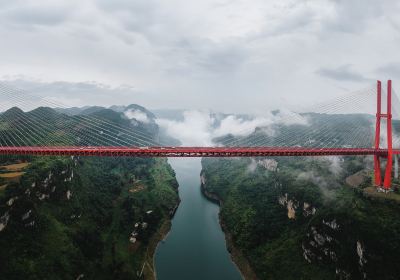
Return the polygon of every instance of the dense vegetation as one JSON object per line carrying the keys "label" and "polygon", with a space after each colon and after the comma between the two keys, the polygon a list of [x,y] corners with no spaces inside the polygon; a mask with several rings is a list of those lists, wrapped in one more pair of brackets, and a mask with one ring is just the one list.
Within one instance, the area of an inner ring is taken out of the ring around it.
{"label": "dense vegetation", "polygon": [[[0,196],[1,213],[8,213],[9,219],[6,228],[0,232],[0,245],[2,249],[0,253],[0,273],[4,279],[75,279],[80,275],[84,275],[86,279],[135,279],[142,269],[147,253],[147,246],[152,236],[168,218],[178,201],[176,190],[176,183],[173,172],[164,160],[144,159],[111,159],[90,158],[85,159],[55,158],[34,158],[19,183],[10,183]],[[137,241],[133,245],[129,239],[133,231],[137,232]],[[144,186],[143,190],[132,192],[137,186]],[[140,223],[136,229],[134,223]],[[10,206],[10,199],[15,199]]]}
{"label": "dense vegetation", "polygon": [[259,279],[398,279],[400,268],[396,265],[400,248],[400,204],[391,201],[366,198],[361,189],[369,185],[372,177],[366,176],[363,185],[358,188],[353,188],[345,184],[345,178],[366,167],[365,158],[346,157],[342,159],[335,158],[314,160],[309,158],[241,159],[203,159],[203,174],[205,182],[205,190],[218,196],[222,202],[220,215],[227,231],[231,234],[233,245],[240,250],[247,259]]}

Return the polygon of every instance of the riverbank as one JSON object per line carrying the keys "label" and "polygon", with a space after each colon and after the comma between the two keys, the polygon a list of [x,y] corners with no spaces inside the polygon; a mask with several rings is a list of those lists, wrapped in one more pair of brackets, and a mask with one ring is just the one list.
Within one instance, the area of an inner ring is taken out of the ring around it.
{"label": "riverbank", "polygon": [[147,251],[143,270],[144,276],[146,280],[156,280],[157,278],[156,274],[155,261],[155,254],[159,245],[167,236],[171,229],[172,225],[172,220],[180,203],[180,199],[172,211],[171,209],[169,218],[163,222],[157,232],[151,237]]}
{"label": "riverbank", "polygon": [[165,238],[170,230],[172,225],[170,220],[165,220],[159,229],[153,236],[150,241],[149,244],[147,255],[145,261],[145,266],[144,275],[146,280],[155,280],[156,278],[155,262],[154,257],[155,259],[155,253],[157,249],[158,244]]}
{"label": "riverbank", "polygon": [[[257,276],[251,267],[247,259],[239,249],[235,247],[232,239],[232,235],[229,232],[220,214],[219,215],[219,222],[223,231],[225,235],[225,240],[227,249],[230,254],[231,258],[234,263],[238,268],[242,276],[246,280],[258,280]],[[209,192],[206,188],[206,180],[202,171],[200,176],[201,182],[201,192],[204,196],[204,197],[213,202],[216,203],[222,208],[223,201],[215,193]]]}

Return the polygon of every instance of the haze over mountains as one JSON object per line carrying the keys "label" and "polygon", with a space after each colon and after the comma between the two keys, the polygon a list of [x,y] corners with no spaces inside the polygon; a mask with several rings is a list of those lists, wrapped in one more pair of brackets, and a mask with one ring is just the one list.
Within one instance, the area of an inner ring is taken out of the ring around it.
{"label": "haze over mountains", "polygon": [[[359,127],[364,128],[364,140],[361,146],[369,147],[372,142],[372,134],[374,121],[373,117],[365,114],[353,115],[339,115],[335,117],[323,114],[309,113],[299,114],[285,110],[278,110],[267,112],[262,116],[216,113],[204,110],[159,110],[154,113],[139,105],[133,104],[125,106],[111,106],[107,109],[99,106],[90,106],[79,108],[68,108],[64,109],[56,108],[57,111],[71,115],[80,115],[100,114],[110,110],[120,113],[123,118],[129,119],[133,126],[142,126],[151,133],[154,133],[154,127],[158,124],[158,135],[160,144],[165,144],[191,146],[211,146],[228,144],[230,139],[241,139],[236,141],[236,145],[258,145],[275,146],[280,143],[273,139],[278,138],[284,144],[311,146],[315,140],[322,141],[324,136],[320,136],[320,130],[333,131],[344,129],[349,133],[346,139],[339,135],[335,143],[329,143],[330,145],[343,146],[357,146],[359,139],[355,136],[351,139],[350,134],[356,131],[360,134]],[[291,139],[297,134],[300,138],[290,144]],[[395,129],[398,121],[395,121]],[[287,139],[286,143],[281,139]],[[324,137],[329,138],[329,134]],[[332,127],[328,129],[327,125]]]}
{"label": "haze over mountains", "polygon": [[[251,275],[257,274],[261,279],[273,275],[280,279],[291,279],[302,274],[306,278],[316,274],[329,280],[337,276],[344,279],[358,279],[364,275],[377,279],[383,275],[375,268],[395,259],[383,255],[383,250],[393,257],[397,250],[384,243],[379,243],[380,248],[375,247],[375,239],[382,234],[378,226],[383,225],[391,231],[383,233],[386,239],[398,226],[391,223],[399,206],[377,201],[370,201],[363,196],[364,191],[370,189],[371,175],[371,159],[365,157],[281,158],[252,159],[204,159],[202,177],[203,193],[212,199],[223,201],[221,219],[229,237],[229,245],[235,248],[235,261],[242,270],[244,264],[236,258],[241,256],[252,269]],[[140,267],[147,261],[152,268],[151,259],[146,258],[144,252],[158,242],[157,232],[168,224],[179,200],[173,171],[165,160],[145,159],[104,159],[23,157],[24,168],[18,171],[18,180],[1,179],[5,169],[0,169],[0,229],[2,247],[15,246],[14,251],[2,250],[0,260],[7,263],[7,269],[0,270],[6,275],[25,275],[26,271],[18,266],[15,255],[26,249],[23,261],[34,263],[28,272],[33,275],[57,274],[58,270],[43,270],[43,261],[52,263],[51,259],[35,260],[35,253],[53,251],[63,258],[58,249],[66,250],[87,267],[76,266],[68,260],[59,260],[63,269],[74,275],[122,278],[140,274]],[[42,125],[45,132],[39,140],[32,136],[26,141],[67,141],[72,145],[111,145],[101,138],[103,128],[83,122],[87,118],[104,119],[118,127],[149,135],[154,141],[170,145],[256,145],[281,145],[323,147],[330,146],[349,147],[364,144],[371,145],[374,116],[363,114],[328,114],[275,111],[264,117],[214,113],[207,111],[162,111],[154,113],[139,105],[132,104],[127,106],[69,108],[65,109],[42,107],[26,112],[14,107],[0,114],[0,145],[9,145],[16,133],[30,122]],[[41,239],[53,234],[62,238],[51,238],[52,244],[43,241],[39,247],[33,246],[34,242],[29,235],[32,230]],[[107,127],[112,140],[128,141],[119,129]],[[87,238],[91,238],[101,250],[95,252],[83,242]],[[2,164],[7,168],[17,159],[4,157]],[[395,275],[398,268],[392,266],[384,271],[389,275]],[[292,271],[278,265],[283,257]],[[380,219],[368,219],[375,211],[379,211]],[[70,135],[71,131],[80,131],[82,138]],[[360,228],[354,233],[350,223],[358,224]],[[125,252],[128,247],[129,253],[120,257],[114,252]],[[15,245],[16,233],[23,247]],[[334,138],[322,131],[335,131]],[[151,145],[133,141],[129,145]],[[397,247],[400,242],[396,236],[392,241]],[[98,231],[107,239],[95,237]],[[153,275],[151,270],[145,271],[145,275]],[[399,128],[399,122],[394,122],[395,129]],[[140,223],[141,229],[135,229],[135,225]],[[91,206],[91,210],[86,208],[84,203]],[[123,145],[127,142],[116,142]]]}
{"label": "haze over mountains", "polygon": [[[269,112],[261,116],[215,113],[210,111],[190,110],[161,110],[153,112],[137,104],[133,104],[125,106],[111,106],[107,108],[99,106],[91,106],[67,108],[54,108],[43,107],[24,113],[30,115],[42,115],[47,116],[61,113],[60,117],[65,116],[78,117],[89,116],[102,118],[115,121],[122,124],[131,126],[133,130],[137,129],[155,137],[160,145],[169,146],[181,145],[188,146],[211,146],[228,144],[233,141],[235,145],[250,146],[275,146],[279,144],[285,145],[287,144],[305,146],[312,146],[315,140],[321,141],[325,137],[333,143],[324,143],[328,145],[340,147],[348,145],[354,147],[358,144],[365,147],[371,146],[374,121],[372,116],[365,114],[346,115],[340,114],[331,115],[327,114],[309,113],[299,114],[284,110],[277,110]],[[337,131],[343,129],[348,132],[346,139],[339,135],[335,140],[329,139],[329,135],[320,135],[322,130],[329,131]],[[4,113],[4,117],[11,117],[13,110],[17,110],[19,114],[23,113],[20,109],[14,108]],[[351,133],[356,132],[361,136],[361,127],[364,131],[364,136],[361,140],[355,136],[351,138]],[[395,133],[398,129],[398,121],[394,120]],[[332,127],[328,129],[327,125]]]}

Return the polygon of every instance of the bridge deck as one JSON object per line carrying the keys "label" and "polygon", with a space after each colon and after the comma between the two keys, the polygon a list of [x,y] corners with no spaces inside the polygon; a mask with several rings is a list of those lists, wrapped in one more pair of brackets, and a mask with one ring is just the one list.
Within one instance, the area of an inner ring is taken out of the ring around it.
{"label": "bridge deck", "polygon": [[[0,147],[0,154],[6,155],[7,154],[53,156],[51,155],[70,156],[122,156],[145,157],[246,157],[269,156],[330,156],[353,155],[378,155],[383,156],[387,155],[387,149],[361,148],[315,148],[293,147],[112,147],[104,146],[86,147],[70,146],[48,147],[21,147]],[[394,153],[399,154],[400,150],[394,150]]]}

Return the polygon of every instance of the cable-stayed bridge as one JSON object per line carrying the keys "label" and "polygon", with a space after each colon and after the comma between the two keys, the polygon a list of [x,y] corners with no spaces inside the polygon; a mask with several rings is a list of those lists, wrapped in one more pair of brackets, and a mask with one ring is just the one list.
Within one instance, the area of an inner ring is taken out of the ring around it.
{"label": "cable-stayed bridge", "polygon": [[[387,81],[387,87],[383,88],[379,80],[376,85],[296,112],[276,112],[271,116],[272,121],[252,130],[224,136],[214,139],[215,147],[173,147],[157,140],[157,136],[137,127],[130,125],[129,120],[114,122],[112,111],[105,116],[93,114],[66,116],[49,108],[64,108],[58,103],[45,98],[40,98],[25,91],[19,90],[4,84],[0,84],[0,96],[3,100],[0,108],[3,112],[0,116],[0,154],[7,155],[74,156],[126,156],[149,157],[246,157],[269,156],[331,156],[370,155],[374,157],[375,182],[376,186],[384,186],[387,190],[391,185],[393,162],[397,166],[397,156],[400,152],[400,137],[396,137],[398,129],[400,133],[400,102],[393,90],[391,81]],[[386,164],[382,173],[383,160]]]}

